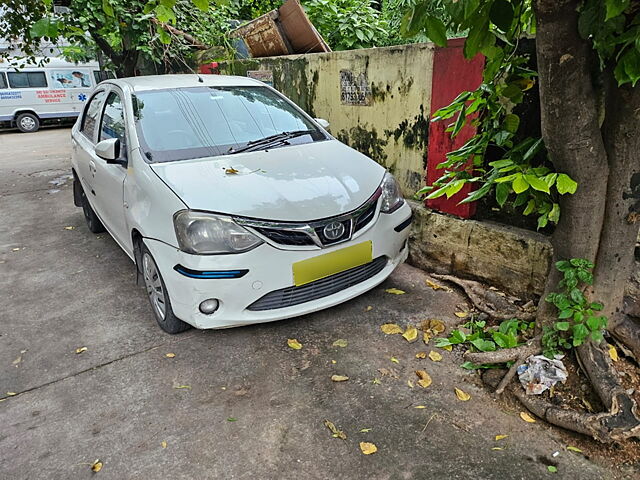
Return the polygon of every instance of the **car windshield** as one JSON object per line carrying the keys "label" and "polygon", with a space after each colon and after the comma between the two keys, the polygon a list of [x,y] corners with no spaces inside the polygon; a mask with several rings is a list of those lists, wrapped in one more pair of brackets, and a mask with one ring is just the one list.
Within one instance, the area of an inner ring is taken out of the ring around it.
{"label": "car windshield", "polygon": [[[203,87],[168,89],[140,92],[134,97],[134,104],[137,132],[146,157],[151,162],[160,162],[180,160],[227,154],[244,147],[255,150],[328,139],[325,135],[294,106],[280,95],[265,87]],[[277,134],[297,132],[279,140]],[[259,141],[275,135],[273,140]]]}

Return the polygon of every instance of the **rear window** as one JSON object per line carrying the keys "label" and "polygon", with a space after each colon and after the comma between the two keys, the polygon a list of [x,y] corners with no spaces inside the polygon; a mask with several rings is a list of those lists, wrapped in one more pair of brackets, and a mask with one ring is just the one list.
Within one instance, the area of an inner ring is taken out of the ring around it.
{"label": "rear window", "polygon": [[46,77],[44,72],[9,72],[8,77],[9,83],[12,88],[40,88],[47,87]]}
{"label": "rear window", "polygon": [[5,74],[0,72],[0,89],[6,89],[7,87],[7,83],[6,79]]}

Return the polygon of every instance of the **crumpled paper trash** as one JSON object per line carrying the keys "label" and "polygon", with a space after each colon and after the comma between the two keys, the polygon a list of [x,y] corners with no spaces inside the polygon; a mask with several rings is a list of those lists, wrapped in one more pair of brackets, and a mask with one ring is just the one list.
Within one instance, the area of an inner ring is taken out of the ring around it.
{"label": "crumpled paper trash", "polygon": [[526,363],[517,368],[518,377],[525,390],[528,395],[538,395],[542,393],[553,386],[558,382],[565,383],[567,376],[567,371],[562,361],[563,355],[558,355],[555,359],[550,359],[542,355],[537,355],[528,357]]}

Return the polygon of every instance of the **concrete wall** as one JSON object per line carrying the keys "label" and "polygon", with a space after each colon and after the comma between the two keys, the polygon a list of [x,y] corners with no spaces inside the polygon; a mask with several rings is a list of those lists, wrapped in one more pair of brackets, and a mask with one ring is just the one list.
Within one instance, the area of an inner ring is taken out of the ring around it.
{"label": "concrete wall", "polygon": [[[247,75],[248,71],[272,72],[274,87],[289,97],[312,116],[326,119],[331,123],[330,130],[333,135],[387,167],[398,179],[406,196],[411,196],[423,185],[425,172],[434,49],[433,44],[417,44],[405,46],[333,52],[318,54],[296,55],[234,61],[220,64],[220,72],[226,74]],[[344,87],[352,79],[361,86],[357,92],[361,101],[357,104]]]}

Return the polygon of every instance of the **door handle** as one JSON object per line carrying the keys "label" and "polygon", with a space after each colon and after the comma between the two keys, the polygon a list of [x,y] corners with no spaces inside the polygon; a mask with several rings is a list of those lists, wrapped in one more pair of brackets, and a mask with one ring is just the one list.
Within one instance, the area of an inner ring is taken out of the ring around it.
{"label": "door handle", "polygon": [[89,164],[89,170],[93,177],[96,173],[96,167],[94,162],[92,161],[90,161]]}

